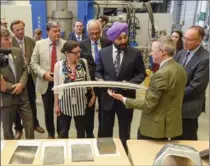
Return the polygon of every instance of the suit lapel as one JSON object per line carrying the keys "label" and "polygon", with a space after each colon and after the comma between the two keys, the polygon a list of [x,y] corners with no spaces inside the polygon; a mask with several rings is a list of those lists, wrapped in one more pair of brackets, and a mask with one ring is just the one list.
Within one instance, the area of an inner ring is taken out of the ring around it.
{"label": "suit lapel", "polygon": [[15,37],[12,37],[12,46],[15,47],[20,47]]}
{"label": "suit lapel", "polygon": [[202,50],[202,45],[195,53],[192,57],[188,62],[186,66],[185,67],[186,70],[192,67],[192,65],[196,65],[194,64],[199,61]]}
{"label": "suit lapel", "polygon": [[110,51],[109,49],[107,56],[106,54],[107,60],[107,64],[110,64],[110,68],[111,72],[110,73],[112,74],[113,78],[117,79],[117,78],[114,66],[113,59],[113,47],[110,47]]}

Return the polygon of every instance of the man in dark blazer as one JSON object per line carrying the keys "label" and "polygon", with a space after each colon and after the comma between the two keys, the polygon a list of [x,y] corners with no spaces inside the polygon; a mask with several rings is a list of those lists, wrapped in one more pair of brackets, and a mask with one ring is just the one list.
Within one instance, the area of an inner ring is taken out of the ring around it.
{"label": "man in dark blazer", "polygon": [[[91,80],[95,80],[95,77],[96,65],[98,62],[98,52],[99,50],[108,46],[112,44],[112,43],[110,40],[103,38],[100,37],[101,31],[101,26],[99,21],[97,20],[90,20],[87,24],[87,29],[89,36],[89,38],[84,40],[80,42],[80,46],[82,51],[81,53],[81,57],[86,59],[88,63],[90,72]],[[91,107],[87,107],[86,114],[86,134],[87,138],[92,138],[94,137],[93,133],[94,125],[94,112],[95,104]],[[99,88],[95,88],[95,93],[98,98],[99,104],[99,115],[100,113],[100,92]],[[91,96],[92,95],[88,93],[88,100],[90,100]],[[99,119],[99,129],[100,127],[100,117]]]}
{"label": "man in dark blazer", "polygon": [[[128,25],[125,23],[115,22],[112,26],[107,32],[108,38],[113,41],[113,45],[110,46],[103,49],[99,52],[99,63],[96,69],[96,78],[100,80],[109,81],[117,81],[124,82],[122,81],[129,82],[139,84],[143,81],[146,75],[142,56],[140,50],[134,48],[127,45],[128,41]],[[133,109],[128,109],[120,102],[114,99],[107,94],[107,89],[103,89],[102,94],[102,99],[101,128],[102,129],[101,133],[101,137],[113,137],[113,130],[115,117],[115,113],[117,114],[119,125],[119,136],[126,151],[127,151],[126,140],[130,139],[131,122],[133,115]],[[135,90],[117,89],[114,91],[116,91],[126,96],[131,98],[135,98]]]}
{"label": "man in dark blazer", "polygon": [[3,66],[0,68],[1,82],[6,84],[6,88],[1,88],[0,93],[0,101],[1,117],[1,121],[3,125],[3,129],[4,139],[14,139],[14,135],[12,129],[13,124],[15,120],[16,112],[18,112],[23,120],[24,127],[27,140],[28,139],[34,139],[34,135],[32,113],[30,109],[27,92],[25,87],[26,87],[28,76],[27,67],[24,61],[22,54],[21,49],[16,47],[12,47],[11,38],[9,31],[6,29],[1,27],[1,32],[0,36],[1,40],[1,48],[4,48],[11,49],[12,53],[8,55],[8,60],[9,64],[5,67]]}
{"label": "man in dark blazer", "polygon": [[[21,48],[26,65],[27,63],[28,69],[28,79],[26,87],[28,95],[28,98],[30,103],[31,109],[33,116],[34,127],[35,131],[40,132],[38,133],[43,133],[45,132],[43,128],[39,125],[39,122],[37,118],[36,98],[35,85],[35,81],[36,77],[31,67],[30,63],[32,54],[35,44],[35,40],[27,36],[25,36],[25,23],[21,20],[15,20],[11,22],[10,28],[14,35],[12,38],[12,46]],[[21,119],[19,114],[17,113],[16,112],[15,129],[16,133],[15,135],[15,139],[20,139],[22,135],[22,132],[23,126],[21,123]]]}
{"label": "man in dark blazer", "polygon": [[197,134],[198,128],[198,119],[200,115],[205,109],[205,93],[209,80],[209,52],[203,48],[202,44],[202,40],[204,36],[204,31],[202,27],[198,26],[193,26],[187,30],[184,35],[184,50],[182,50],[175,55],[174,59],[184,67],[187,73],[187,84],[185,88],[185,92],[184,96],[182,109],[183,127],[183,131],[182,140],[198,140]]}
{"label": "man in dark blazer", "polygon": [[87,38],[87,37],[84,33],[84,26],[82,22],[80,21],[76,21],[74,25],[74,32],[71,32],[69,35],[69,39],[74,41],[79,42]]}

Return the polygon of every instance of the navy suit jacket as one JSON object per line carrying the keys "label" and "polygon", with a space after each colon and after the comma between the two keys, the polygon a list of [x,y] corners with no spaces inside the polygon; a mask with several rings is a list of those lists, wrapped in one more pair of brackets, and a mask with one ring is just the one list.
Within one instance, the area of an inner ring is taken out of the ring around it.
{"label": "navy suit jacket", "polygon": [[[95,80],[95,76],[96,66],[95,62],[93,58],[91,46],[91,41],[88,37],[88,39],[86,39],[80,42],[81,52],[81,57],[86,59],[88,63],[89,67],[90,74],[91,78],[91,80]],[[104,48],[112,44],[112,41],[108,40],[110,39],[102,38],[101,36],[100,40],[101,44],[101,48]]]}
{"label": "navy suit jacket", "polygon": [[[193,119],[198,118],[201,113],[201,112],[205,110],[205,93],[209,80],[209,52],[202,47],[204,46],[201,46],[195,53],[185,67],[185,69],[187,73],[187,84],[185,88],[185,92],[184,97],[182,109],[182,117],[184,118]],[[187,54],[187,50],[181,50],[176,54],[174,58],[178,63],[182,64],[184,58]]]}
{"label": "navy suit jacket", "polygon": [[[77,42],[77,38],[76,37],[75,32],[71,32],[69,35],[69,40],[72,40]],[[86,39],[88,37],[84,34],[82,34],[82,40]]]}
{"label": "navy suit jacket", "polygon": [[[113,47],[112,45],[110,46],[105,48],[99,51],[99,55],[100,59],[98,66],[97,64],[96,73],[96,78],[102,79],[106,81],[121,81],[119,82],[125,81],[133,83],[139,84],[144,81],[144,80],[146,76],[145,68],[142,56],[140,50],[137,49],[129,46],[125,49],[123,59],[121,63],[120,70],[118,77],[116,76],[115,69],[113,63],[113,55],[112,50],[113,52]],[[108,89],[104,88],[102,94],[103,106],[106,111],[107,111],[111,110],[114,104],[115,100],[116,99],[114,99],[108,95],[107,90]],[[134,98],[136,97],[136,93],[135,90],[129,90],[117,89],[116,91],[121,94],[125,96],[125,97]]]}

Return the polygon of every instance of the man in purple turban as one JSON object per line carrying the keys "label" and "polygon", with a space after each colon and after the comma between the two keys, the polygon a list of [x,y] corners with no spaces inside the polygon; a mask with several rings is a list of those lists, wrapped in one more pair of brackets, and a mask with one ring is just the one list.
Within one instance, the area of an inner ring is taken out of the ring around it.
{"label": "man in purple turban", "polygon": [[[108,39],[113,41],[112,45],[102,49],[99,52],[99,62],[96,68],[96,77],[98,80],[111,81],[116,81],[123,82],[123,81],[140,84],[144,79],[146,75],[145,68],[140,50],[132,47],[128,46],[128,25],[125,23],[115,22],[112,26],[107,32]],[[133,114],[133,110],[125,107],[123,103],[116,100],[109,96],[106,89],[104,89],[101,95],[101,99],[102,99],[101,103],[102,107],[101,112],[101,121],[99,125],[100,137],[113,137],[113,130],[115,117],[115,113],[117,114],[119,126],[119,136],[127,153],[126,139],[130,139],[130,135],[131,125]],[[135,98],[135,90],[127,90],[118,88],[120,89],[115,89],[115,92],[122,94],[127,97]]]}

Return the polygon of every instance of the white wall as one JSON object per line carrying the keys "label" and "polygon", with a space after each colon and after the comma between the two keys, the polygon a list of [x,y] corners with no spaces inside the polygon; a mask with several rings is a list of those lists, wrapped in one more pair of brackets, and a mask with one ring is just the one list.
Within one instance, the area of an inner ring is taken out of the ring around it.
{"label": "white wall", "polygon": [[9,25],[14,20],[15,20],[19,19],[24,21],[26,26],[25,27],[25,35],[32,37],[32,21],[31,6],[29,2],[30,1],[15,1],[10,5],[2,5],[1,8],[1,18],[4,18],[8,21]]}
{"label": "white wall", "polygon": [[[151,32],[149,31],[148,33],[148,28],[151,29],[151,24],[150,22],[148,13],[137,13],[136,15],[140,22],[140,30],[141,31],[137,30],[137,34],[136,39],[139,44],[140,47],[147,47],[147,46],[150,42],[149,33],[151,37]],[[162,30],[166,30],[167,32],[167,34],[169,34],[171,33],[172,23],[172,15],[169,13],[154,13],[154,21],[155,25],[158,29],[158,31]]]}

